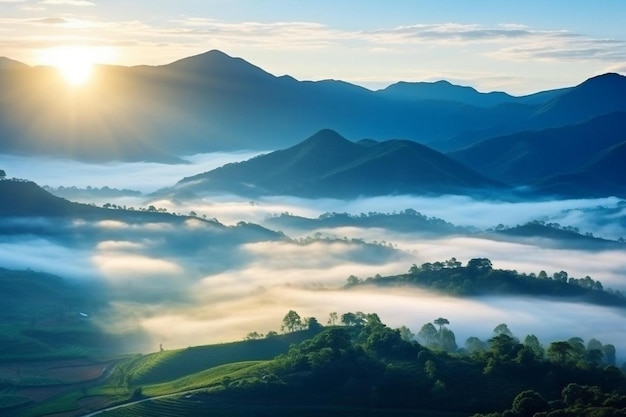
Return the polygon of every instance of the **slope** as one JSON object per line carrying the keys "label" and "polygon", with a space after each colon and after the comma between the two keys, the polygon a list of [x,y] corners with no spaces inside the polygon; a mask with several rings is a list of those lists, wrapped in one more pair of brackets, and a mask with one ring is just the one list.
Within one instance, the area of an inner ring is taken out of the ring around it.
{"label": "slope", "polygon": [[350,198],[362,195],[377,195],[423,193],[446,193],[485,189],[498,186],[496,182],[488,179],[441,154],[422,145],[409,141],[394,140],[373,144],[362,144],[351,142],[331,130],[322,130],[303,142],[290,148],[260,156],[244,162],[229,165],[201,174],[181,180],[174,188],[175,192],[193,191],[198,192],[229,192],[258,195],[270,194],[277,195],[284,194],[305,197],[323,197]]}
{"label": "slope", "polygon": [[[614,146],[624,141],[626,128],[626,113],[616,112],[601,116],[579,124],[536,131],[528,131],[484,140],[464,150],[449,153],[448,155],[485,175],[518,185],[530,184],[556,175],[570,173],[577,171],[601,156]],[[612,171],[604,169],[608,179],[616,179],[620,175],[621,169]],[[596,164],[597,169],[605,164]]]}

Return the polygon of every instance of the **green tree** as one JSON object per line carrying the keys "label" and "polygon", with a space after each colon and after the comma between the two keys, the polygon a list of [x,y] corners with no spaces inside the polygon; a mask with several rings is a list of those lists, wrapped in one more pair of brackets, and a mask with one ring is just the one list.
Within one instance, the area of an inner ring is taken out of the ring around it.
{"label": "green tree", "polygon": [[314,316],[309,318],[304,319],[304,326],[309,330],[318,330],[322,328],[323,327]]}
{"label": "green tree", "polygon": [[490,260],[486,258],[475,258],[468,261],[467,266],[468,269],[474,272],[487,272],[492,270],[492,264]]}
{"label": "green tree", "polygon": [[517,355],[522,346],[517,340],[505,334],[501,334],[494,337],[489,340],[489,344],[490,350],[496,360],[504,363],[512,361]]}
{"label": "green tree", "polygon": [[361,326],[365,324],[365,315],[361,312],[354,313],[350,312],[347,313],[343,314],[342,315],[340,320],[344,325],[351,326]]}
{"label": "green tree", "polygon": [[439,333],[432,323],[425,323],[417,334],[418,341],[425,346],[432,349],[440,349]]}
{"label": "green tree", "polygon": [[298,330],[302,327],[302,323],[301,318],[298,313],[291,309],[283,318],[283,324],[286,329],[291,332]]}
{"label": "green tree", "polygon": [[258,333],[257,331],[253,331],[255,332],[251,332],[246,335],[245,340],[256,340],[261,339],[263,338],[263,334]]}
{"label": "green tree", "polygon": [[569,358],[572,352],[572,348],[570,344],[566,341],[560,341],[551,343],[547,350],[547,354],[548,358],[554,362],[562,364],[566,362]]}
{"label": "green tree", "polygon": [[6,171],[2,169],[0,169],[0,180],[4,180],[6,177]]}
{"label": "green tree", "polygon": [[328,324],[334,326],[339,319],[338,314],[337,312],[331,312],[329,315]]}
{"label": "green tree", "polygon": [[501,323],[496,326],[493,330],[493,335],[496,336],[503,334],[508,336],[512,338],[514,337],[512,333],[508,327],[506,323]]}
{"label": "green tree", "polygon": [[543,360],[545,352],[543,347],[536,336],[532,334],[525,336],[524,342],[524,346],[531,350],[535,356],[537,360]]}
{"label": "green tree", "polygon": [[455,335],[450,329],[443,327],[439,333],[439,337],[441,349],[447,352],[454,352],[458,350],[458,347],[456,342]]}
{"label": "green tree", "polygon": [[435,362],[431,360],[427,360],[424,365],[424,369],[425,373],[430,377],[428,378],[434,379],[436,376],[437,371],[437,367]]}
{"label": "green tree", "polygon": [[433,321],[433,323],[439,326],[439,331],[441,331],[444,326],[449,324],[450,322],[445,318],[440,317]]}
{"label": "green tree", "polygon": [[400,333],[401,339],[406,342],[410,342],[414,340],[415,336],[415,334],[413,334],[409,328],[403,325],[398,329]]}
{"label": "green tree", "polygon": [[541,395],[536,392],[531,390],[527,390],[522,392],[515,397],[512,404],[512,410],[516,416],[523,417],[532,417],[537,413],[547,411],[549,408],[549,404]]}
{"label": "green tree", "polygon": [[486,343],[482,341],[477,337],[473,336],[470,336],[465,342],[464,347],[467,353],[471,355],[475,353],[482,352],[487,348]]}

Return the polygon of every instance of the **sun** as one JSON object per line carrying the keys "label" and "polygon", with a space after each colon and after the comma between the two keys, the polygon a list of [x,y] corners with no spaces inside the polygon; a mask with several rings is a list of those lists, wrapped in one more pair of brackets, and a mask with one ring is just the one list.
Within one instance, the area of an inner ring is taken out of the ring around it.
{"label": "sun", "polygon": [[54,66],[60,73],[66,82],[72,86],[80,86],[89,82],[92,75],[95,62],[97,58],[94,50],[86,47],[69,46],[67,47],[59,47],[47,49],[43,54],[43,60],[46,65]]}
{"label": "sun", "polygon": [[79,59],[71,59],[57,65],[58,69],[64,78],[70,85],[79,86],[87,83],[91,78],[93,70],[93,64],[89,62],[85,62]]}

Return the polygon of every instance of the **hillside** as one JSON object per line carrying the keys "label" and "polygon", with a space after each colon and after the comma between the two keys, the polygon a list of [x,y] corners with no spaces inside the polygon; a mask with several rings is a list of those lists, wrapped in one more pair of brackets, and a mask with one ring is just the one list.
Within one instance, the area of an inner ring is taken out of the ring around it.
{"label": "hillside", "polygon": [[[602,193],[624,193],[618,186],[623,183],[624,173],[618,161],[623,149],[621,145],[626,140],[626,113],[615,112],[593,118],[586,122],[558,128],[522,132],[511,135],[487,139],[463,150],[450,153],[448,155],[487,176],[500,179],[514,185],[530,185],[544,182],[551,178],[554,185],[554,191],[559,191],[555,184],[568,182],[572,189],[578,188],[578,195],[584,196],[607,195]],[[547,191],[549,187],[545,184],[539,187]],[[567,191],[563,185],[561,192]]]}
{"label": "hillside", "polygon": [[[621,78],[595,79],[575,88],[542,92],[523,97],[514,97],[501,92],[481,93],[469,87],[455,86],[447,82],[425,83],[400,82],[380,91],[373,91],[338,80],[300,81],[288,76],[275,76],[241,58],[232,57],[220,51],[211,51],[160,66],[97,66],[89,85],[76,91],[68,87],[54,68],[22,66],[6,59],[2,61],[3,74],[0,78],[0,152],[69,157],[86,161],[139,160],[181,163],[186,155],[222,150],[262,150],[284,148],[292,145],[296,139],[323,128],[337,129],[350,137],[383,140],[401,138],[422,143],[439,150],[469,144],[486,137],[489,132],[514,132],[528,127],[539,128],[581,122],[594,115],[625,109],[619,98]],[[38,114],[37,123],[32,123],[31,114]]]}
{"label": "hillside", "polygon": [[[508,409],[502,413],[487,414],[492,417],[535,415],[561,416],[566,415],[618,415],[626,400],[623,394],[626,378],[614,365],[615,347],[592,338],[586,347],[583,340],[576,336],[544,346],[535,335],[526,335],[522,343],[503,323],[494,328],[493,337],[486,341],[471,336],[460,349],[447,319],[440,318],[423,325],[417,336],[419,344],[406,328],[394,329],[384,324],[376,313],[348,312],[341,316],[342,325],[328,326],[291,345],[287,352],[267,361],[234,362],[206,368],[187,366],[185,376],[166,374],[165,369],[177,369],[177,364],[192,350],[209,355],[220,346],[205,346],[147,355],[144,362],[152,362],[163,371],[164,382],[158,383],[134,378],[141,358],[132,358],[121,362],[107,381],[94,387],[84,387],[81,393],[52,399],[39,407],[23,408],[21,416],[35,416],[51,409],[58,413],[81,410],[83,416],[92,416],[94,408],[113,417],[156,415],[178,416],[217,415],[239,416],[258,415],[285,416],[392,416],[459,417]],[[266,341],[252,341],[237,344],[244,349]],[[550,383],[546,385],[546,375],[550,375]]]}
{"label": "hillside", "polygon": [[256,157],[240,163],[230,164],[205,173],[183,179],[174,188],[175,192],[193,191],[198,193],[219,192],[230,192],[248,195],[291,195],[305,197],[320,197],[349,198],[366,195],[415,194],[435,194],[473,192],[498,187],[497,183],[484,177],[443,155],[422,145],[408,141],[395,140],[369,144],[351,142],[332,130],[322,130],[296,146]]}
{"label": "hillside", "polygon": [[[512,135],[517,132],[536,131],[552,128],[556,128],[583,123],[593,118],[611,113],[626,112],[626,102],[623,97],[626,90],[626,77],[618,74],[609,73],[591,78],[574,87],[550,92],[543,92],[526,97],[531,101],[521,100],[522,103],[533,104],[529,106],[530,112],[521,117],[505,120],[500,120],[483,129],[469,129],[449,139],[445,147],[445,151],[455,151],[466,148],[481,140],[495,137]],[[533,98],[539,98],[546,101],[540,102],[533,102]]]}
{"label": "hillside", "polygon": [[10,362],[60,359],[82,357],[122,351],[122,338],[127,344],[130,340],[129,335],[117,336],[108,334],[92,322],[90,316],[96,316],[106,308],[106,302],[102,296],[102,289],[94,285],[70,281],[58,276],[30,270],[13,270],[0,268],[0,293],[4,295],[0,308],[0,364]]}
{"label": "hillside", "polygon": [[4,202],[0,206],[0,215],[5,216],[69,216],[101,213],[99,209],[86,205],[73,203],[65,199],[57,197],[51,194],[32,182],[27,181],[5,180],[0,180],[0,200]]}

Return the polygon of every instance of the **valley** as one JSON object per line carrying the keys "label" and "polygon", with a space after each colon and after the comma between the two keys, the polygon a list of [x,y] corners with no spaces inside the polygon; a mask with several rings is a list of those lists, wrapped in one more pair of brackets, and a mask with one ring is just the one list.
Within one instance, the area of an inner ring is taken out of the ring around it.
{"label": "valley", "polygon": [[626,408],[626,335],[623,330],[626,301],[626,186],[623,163],[626,146],[626,78],[611,67],[575,84],[519,95],[478,89],[448,81],[397,81],[377,89],[337,79],[300,80],[290,75],[276,75],[245,59],[212,48],[159,65],[95,64],[86,85],[71,84],[54,68],[0,57],[0,415],[30,417],[247,415],[494,417],[620,416]]}

